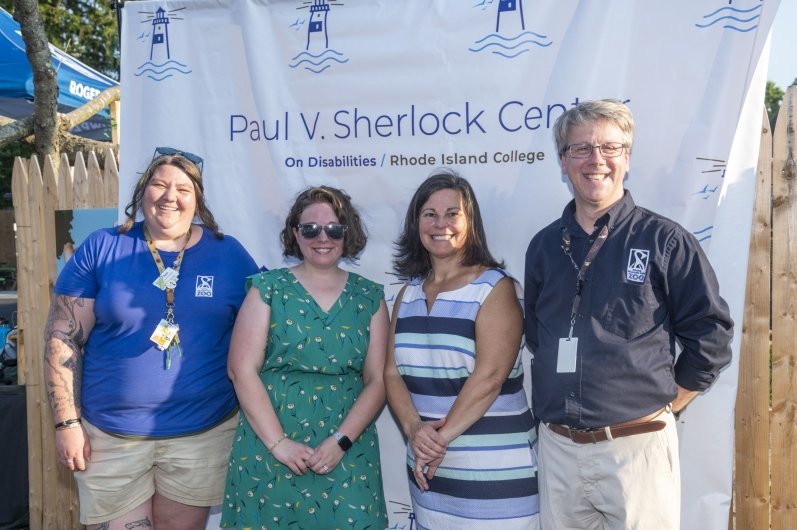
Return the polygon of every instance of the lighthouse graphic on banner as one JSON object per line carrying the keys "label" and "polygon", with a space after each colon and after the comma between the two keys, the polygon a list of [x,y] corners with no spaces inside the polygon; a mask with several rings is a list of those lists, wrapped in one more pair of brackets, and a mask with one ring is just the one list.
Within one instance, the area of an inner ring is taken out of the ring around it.
{"label": "lighthouse graphic on banner", "polygon": [[340,10],[344,5],[338,0],[304,0],[297,10],[306,10],[307,16],[293,17],[287,27],[296,31],[297,49],[301,50],[290,58],[289,67],[318,75],[334,67],[347,63],[349,59],[343,50],[330,47],[329,28],[328,21],[330,12],[334,6],[335,16],[333,17],[335,21],[340,21]]}
{"label": "lighthouse graphic on banner", "polygon": [[[192,69],[181,56],[180,49],[186,47],[180,43],[185,42],[184,28],[183,24],[190,12],[187,8],[183,7],[167,10],[159,6],[155,11],[138,11],[141,16],[140,23],[147,28],[141,32],[136,41],[136,55],[141,62],[133,75],[157,82],[162,82],[179,75],[191,75]],[[174,43],[170,41],[170,29],[175,39]]]}
{"label": "lighthouse graphic on banner", "polygon": [[329,46],[329,41],[327,29],[327,19],[330,7],[326,0],[314,0],[314,4],[310,6],[310,18],[307,29],[307,41],[306,50],[310,51],[311,47],[316,50],[326,50]]}
{"label": "lighthouse graphic on banner", "polygon": [[150,53],[150,61],[161,62],[170,60],[169,35],[168,30],[169,20],[163,8],[158,8],[152,21],[152,33]]}
{"label": "lighthouse graphic on banner", "polygon": [[496,19],[496,33],[507,33],[524,31],[525,29],[522,0],[499,0]]}

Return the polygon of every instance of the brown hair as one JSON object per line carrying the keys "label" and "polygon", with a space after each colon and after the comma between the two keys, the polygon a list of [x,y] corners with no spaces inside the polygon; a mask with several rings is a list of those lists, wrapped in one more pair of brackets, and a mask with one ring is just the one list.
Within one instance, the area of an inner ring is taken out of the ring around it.
{"label": "brown hair", "polygon": [[478,265],[503,268],[503,263],[494,258],[488,248],[477,198],[469,182],[451,169],[443,168],[437,170],[422,183],[416,191],[411,200],[406,213],[403,229],[395,244],[397,250],[393,262],[395,272],[402,278],[425,277],[431,271],[431,262],[428,251],[420,242],[420,218],[421,210],[432,194],[440,190],[451,189],[461,193],[464,209],[464,213],[468,223],[468,230],[461,264],[465,266]]}
{"label": "brown hair", "polygon": [[199,166],[179,154],[159,156],[152,160],[135,185],[131,200],[125,209],[126,220],[118,229],[119,233],[127,233],[135,223],[142,204],[145,189],[157,169],[162,166],[169,165],[176,167],[186,174],[193,183],[196,201],[196,208],[195,217],[199,218],[203,225],[210,229],[218,239],[223,239],[223,234],[218,226],[212,213],[209,208],[205,199],[201,172]]}
{"label": "brown hair", "polygon": [[343,190],[327,186],[309,187],[298,194],[286,218],[284,227],[280,234],[283,247],[283,256],[304,259],[302,254],[293,229],[298,225],[300,216],[305,209],[313,204],[320,203],[329,204],[341,223],[347,227],[343,241],[343,252],[342,257],[346,259],[355,260],[365,247],[367,242],[367,233],[356,208],[352,205],[350,196]]}

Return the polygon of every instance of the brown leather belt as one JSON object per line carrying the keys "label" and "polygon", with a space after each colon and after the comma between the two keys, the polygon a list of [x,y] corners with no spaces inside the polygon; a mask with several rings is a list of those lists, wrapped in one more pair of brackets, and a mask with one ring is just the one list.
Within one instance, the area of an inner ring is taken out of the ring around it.
{"label": "brown leather belt", "polygon": [[563,425],[550,423],[546,424],[549,429],[560,436],[566,437],[576,443],[581,444],[596,443],[611,440],[617,438],[659,431],[665,428],[666,422],[660,420],[629,424],[623,424],[594,429],[574,429]]}

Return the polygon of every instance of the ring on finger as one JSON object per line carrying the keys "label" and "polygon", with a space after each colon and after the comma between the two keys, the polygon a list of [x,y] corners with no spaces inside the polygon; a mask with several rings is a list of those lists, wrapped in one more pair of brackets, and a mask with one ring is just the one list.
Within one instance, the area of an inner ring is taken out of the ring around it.
{"label": "ring on finger", "polygon": [[322,465],[322,469],[325,473],[329,471],[329,470],[328,466],[324,465]]}

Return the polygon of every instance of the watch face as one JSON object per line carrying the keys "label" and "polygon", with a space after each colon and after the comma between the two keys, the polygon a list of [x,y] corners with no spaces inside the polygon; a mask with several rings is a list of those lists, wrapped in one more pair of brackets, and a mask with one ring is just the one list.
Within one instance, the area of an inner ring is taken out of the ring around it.
{"label": "watch face", "polygon": [[350,439],[346,436],[339,433],[335,433],[335,437],[339,445],[343,451],[346,451],[352,447],[352,443]]}

